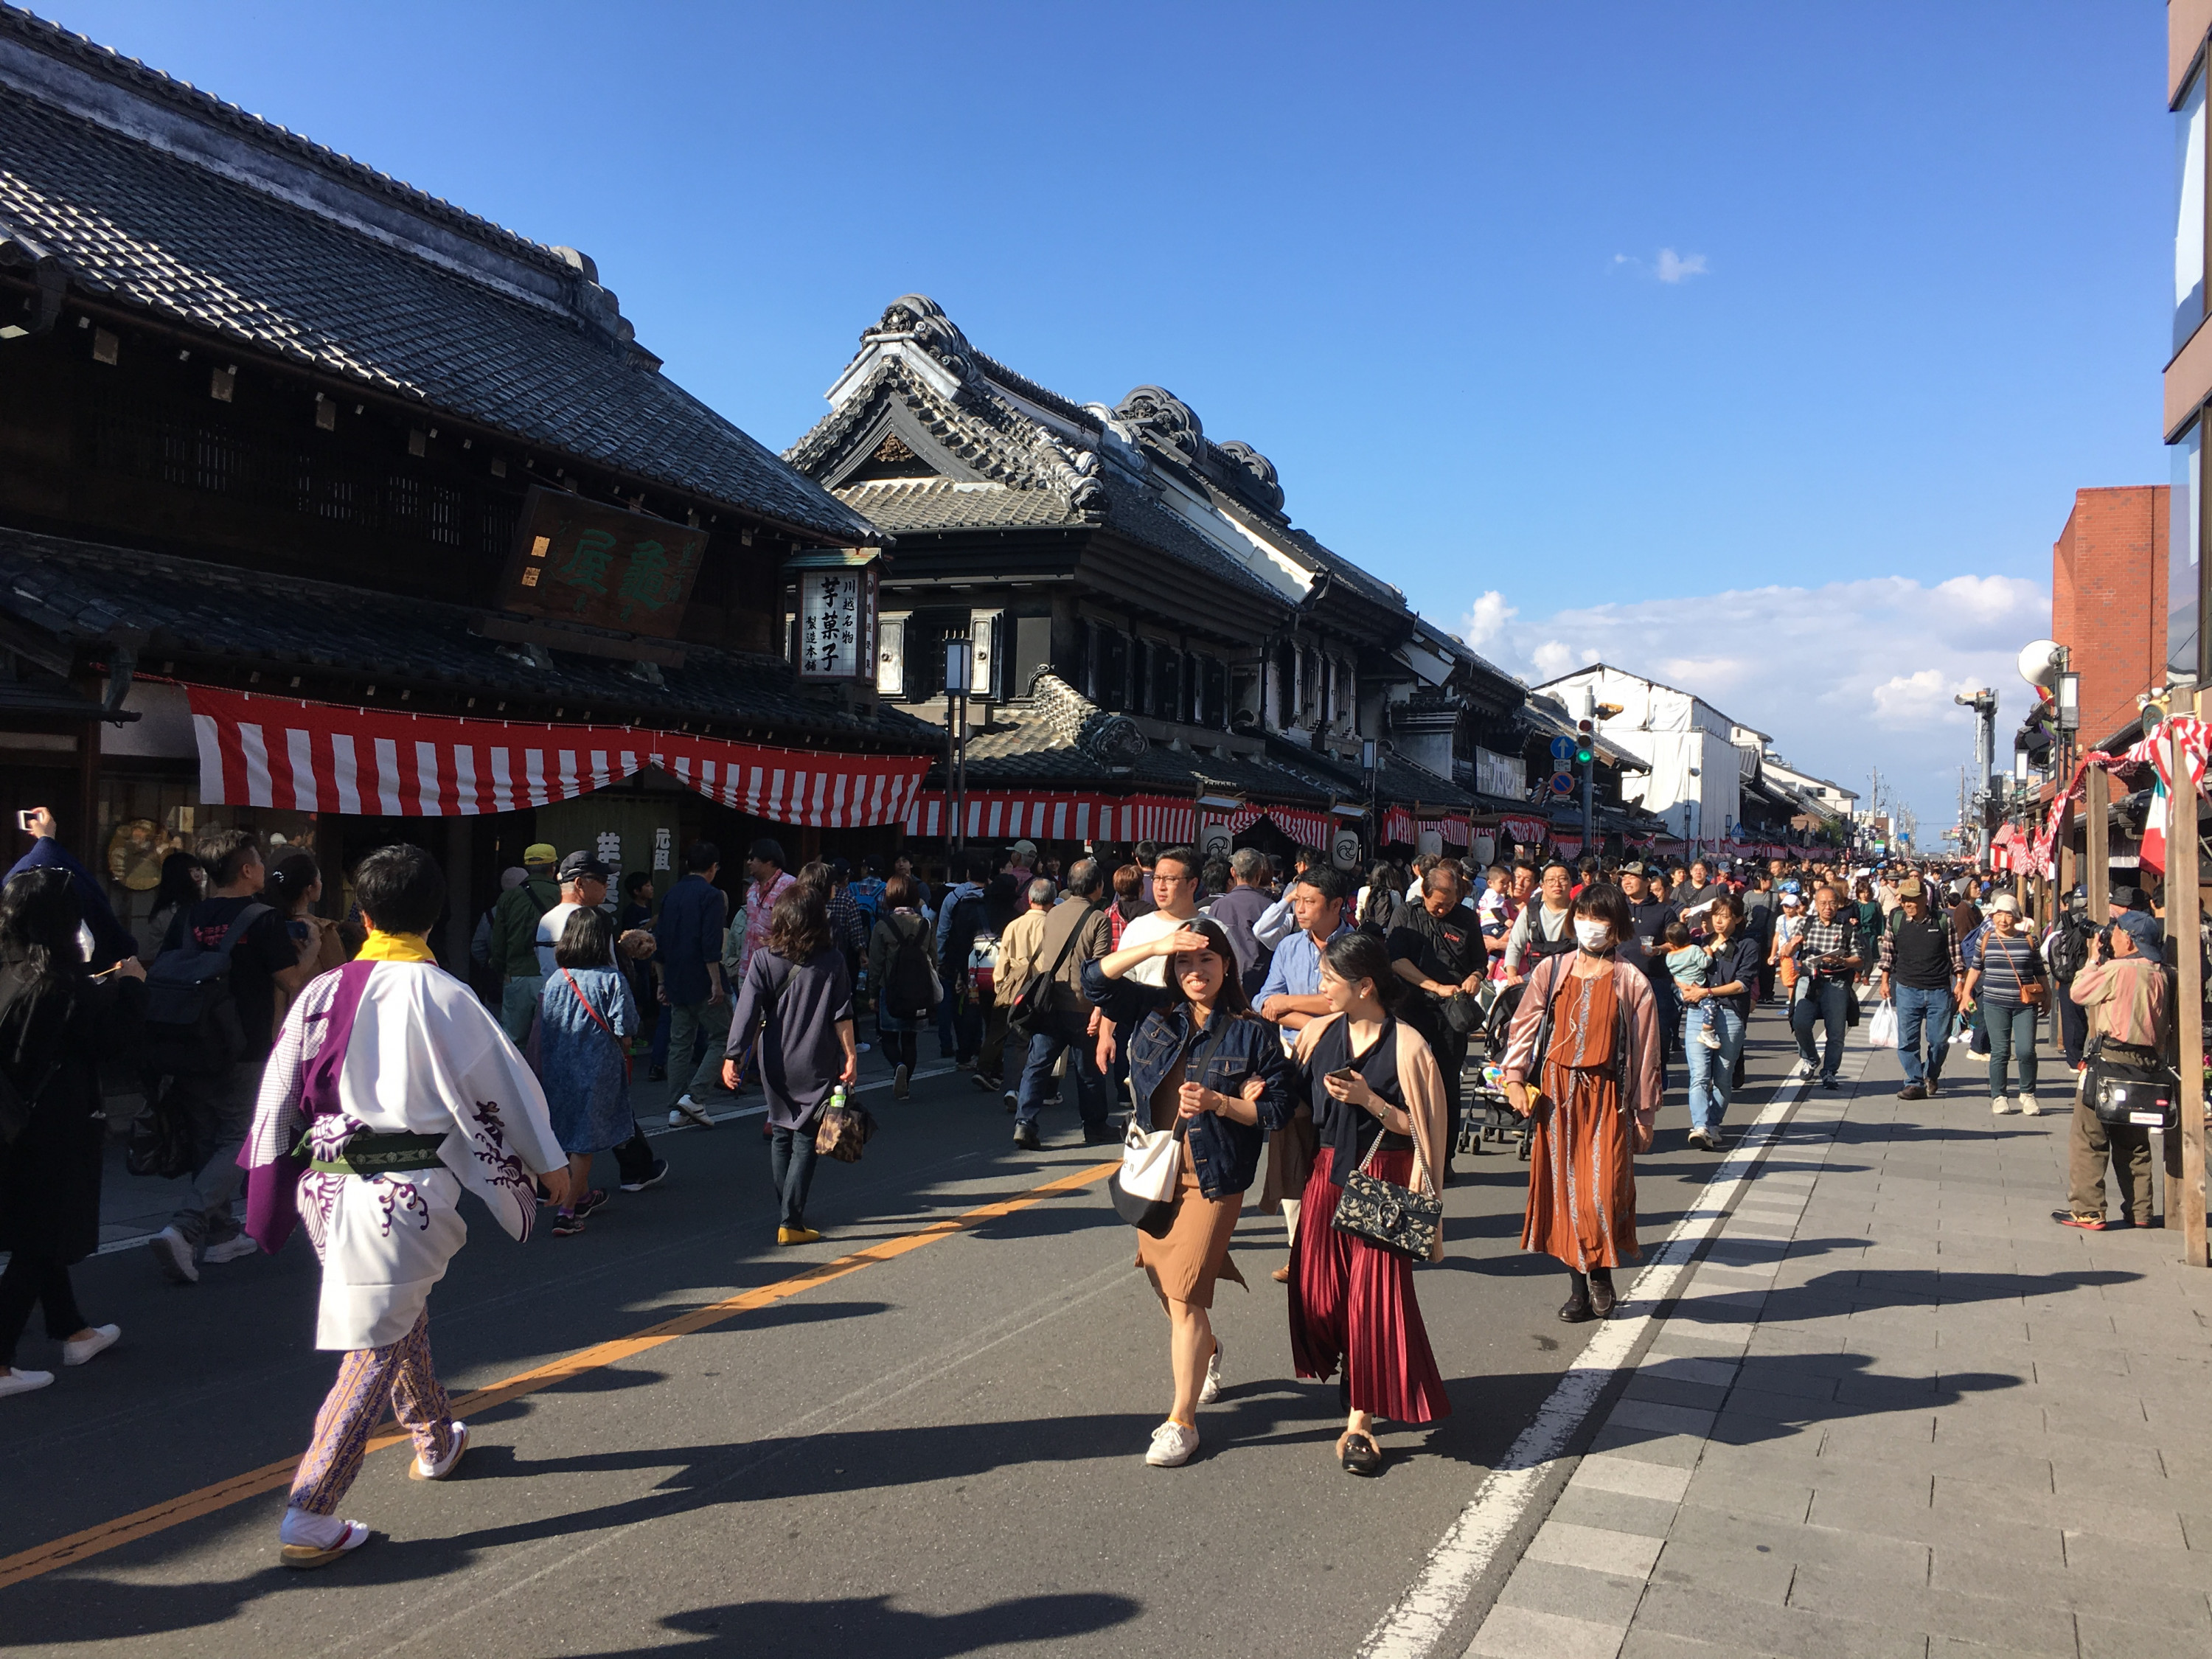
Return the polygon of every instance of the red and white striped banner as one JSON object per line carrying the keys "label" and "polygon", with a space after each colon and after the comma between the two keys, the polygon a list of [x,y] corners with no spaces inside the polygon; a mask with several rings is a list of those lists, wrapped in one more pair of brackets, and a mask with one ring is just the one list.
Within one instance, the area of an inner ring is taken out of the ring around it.
{"label": "red and white striped banner", "polygon": [[370,816],[441,817],[503,812],[576,798],[655,765],[711,799],[771,822],[823,828],[878,826],[897,822],[907,814],[933,757],[793,750],[629,726],[568,726],[476,720],[348,707],[187,685],[200,757],[201,802]]}
{"label": "red and white striped banner", "polygon": [[1334,819],[1329,813],[1312,810],[1274,805],[1248,805],[1221,814],[1209,810],[1204,815],[1207,821],[1224,823],[1232,835],[1240,834],[1263,816],[1285,835],[1308,846],[1325,848],[1330,845],[1334,836]]}
{"label": "red and white striped banner", "polygon": [[1442,840],[1446,845],[1464,848],[1471,844],[1471,829],[1465,817],[1445,817],[1436,821]]}
{"label": "red and white striped banner", "polygon": [[1564,860],[1575,860],[1581,854],[1583,843],[1580,836],[1554,836],[1551,852],[1555,857]]}
{"label": "red and white striped banner", "polygon": [[1549,836],[1549,826],[1544,820],[1532,817],[1507,817],[1501,819],[1500,829],[1517,844],[1541,844]]}
{"label": "red and white striped banner", "polygon": [[[1125,843],[1150,839],[1166,844],[1191,842],[1196,833],[1196,810],[1193,802],[1154,796],[1123,797],[1064,793],[969,791],[965,798],[964,840],[972,842],[1085,841]],[[902,816],[908,835],[936,837],[945,836],[951,822],[948,800],[940,790],[916,795]]]}
{"label": "red and white striped banner", "polygon": [[1405,807],[1394,805],[1387,809],[1384,815],[1382,839],[1385,844],[1415,844],[1417,832],[1413,814]]}

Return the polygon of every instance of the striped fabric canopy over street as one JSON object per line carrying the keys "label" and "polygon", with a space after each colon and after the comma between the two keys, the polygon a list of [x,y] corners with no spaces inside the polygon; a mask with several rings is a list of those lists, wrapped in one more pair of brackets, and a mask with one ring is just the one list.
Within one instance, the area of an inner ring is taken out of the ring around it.
{"label": "striped fabric canopy over street", "polygon": [[[1165,845],[1190,842],[1196,831],[1196,811],[1194,802],[1155,796],[1130,797],[1014,791],[971,791],[965,796],[965,839],[971,842],[1053,841],[1090,841],[1125,843],[1150,839]],[[948,802],[941,791],[914,798],[902,817],[909,836],[945,836],[951,822]]]}
{"label": "striped fabric canopy over street", "polygon": [[771,822],[820,828],[864,827],[897,823],[908,815],[930,757],[801,751],[635,727],[553,725],[410,714],[188,685],[199,752],[202,803],[381,816],[472,816],[546,805],[609,787],[652,764],[711,799]]}

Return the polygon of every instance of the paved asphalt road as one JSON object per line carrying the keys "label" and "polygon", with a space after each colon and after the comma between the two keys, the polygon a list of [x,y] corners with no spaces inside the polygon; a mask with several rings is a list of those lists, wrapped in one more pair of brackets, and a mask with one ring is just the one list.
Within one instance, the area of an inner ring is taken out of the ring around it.
{"label": "paved asphalt road", "polygon": [[[403,1451],[373,1454],[345,1509],[379,1531],[358,1556],[313,1575],[276,1565],[282,1484],[238,1502],[193,1501],[175,1523],[0,1589],[0,1651],[183,1656],[757,1654],[785,1659],[1013,1652],[1030,1644],[1085,1656],[1350,1655],[1396,1598],[1594,1328],[1560,1325],[1561,1271],[1516,1248],[1527,1166],[1499,1152],[1466,1159],[1447,1199],[1449,1259],[1416,1280],[1455,1415],[1427,1431],[1392,1431],[1387,1475],[1360,1482],[1334,1467],[1335,1387],[1291,1379],[1276,1218],[1247,1218],[1235,1250],[1250,1292],[1224,1283],[1216,1301],[1229,1386],[1201,1418],[1203,1451],[1183,1470],[1151,1470],[1140,1458],[1170,1400],[1164,1321],[1100,1186],[1085,1184],[471,1415],[472,1449],[451,1483],[410,1482]],[[821,1167],[811,1206],[820,1245],[778,1250],[756,1121],[660,1138],[675,1170],[661,1188],[617,1199],[583,1237],[515,1246],[483,1219],[431,1304],[433,1345],[450,1388],[479,1387],[1098,1165],[1099,1153],[1075,1144],[1073,1107],[1047,1111],[1043,1152],[1015,1152],[1000,1101],[950,1073],[920,1083],[908,1104],[869,1092],[884,1128],[862,1164]],[[296,1238],[279,1256],[208,1268],[198,1288],[171,1289],[135,1249],[78,1269],[88,1316],[125,1327],[123,1344],[40,1394],[0,1403],[0,1557],[13,1556],[297,1456],[335,1362],[311,1347],[316,1263]],[[1679,1070],[1655,1152],[1641,1166],[1641,1227],[1648,1247],[1674,1224],[1714,1161],[1684,1147]],[[1735,1123],[1753,1116],[1787,1069],[1790,1046],[1778,1017],[1760,1015]],[[34,1324],[24,1363],[50,1364]]]}

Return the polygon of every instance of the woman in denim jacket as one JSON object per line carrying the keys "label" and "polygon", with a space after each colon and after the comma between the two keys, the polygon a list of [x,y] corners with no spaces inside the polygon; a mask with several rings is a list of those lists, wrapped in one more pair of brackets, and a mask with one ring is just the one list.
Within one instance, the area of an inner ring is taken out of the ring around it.
{"label": "woman in denim jacket", "polygon": [[[1184,1127],[1182,1167],[1172,1223],[1161,1237],[1139,1233],[1136,1264],[1148,1274],[1170,1317],[1174,1397],[1168,1418],[1153,1433],[1146,1462],[1157,1468],[1186,1463],[1199,1446],[1195,1407],[1218,1397],[1222,1353],[1209,1322],[1214,1283],[1222,1274],[1244,1284],[1229,1255],[1229,1243],[1268,1132],[1285,1127],[1292,1110],[1288,1070],[1275,1029],[1250,1012],[1226,933],[1212,921],[1200,918],[1175,933],[1107,955],[1083,969],[1084,990],[1118,1028],[1131,1030],[1127,1051],[1133,1100],[1154,1129]],[[1126,976],[1142,962],[1172,957],[1168,989],[1156,989]]]}

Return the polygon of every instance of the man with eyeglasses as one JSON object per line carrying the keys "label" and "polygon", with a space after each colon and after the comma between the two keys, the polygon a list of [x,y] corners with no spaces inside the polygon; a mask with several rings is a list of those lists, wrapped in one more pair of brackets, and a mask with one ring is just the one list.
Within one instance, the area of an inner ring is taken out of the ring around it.
{"label": "man with eyeglasses", "polygon": [[[1157,908],[1127,922],[1118,948],[1124,951],[1180,931],[1200,914],[1197,901],[1200,860],[1188,848],[1175,848],[1158,852],[1152,871],[1152,897]],[[1127,978],[1162,990],[1167,988],[1168,957],[1156,956],[1128,971]],[[1114,1024],[1101,1018],[1097,1055],[1100,1072],[1109,1071],[1115,1051]]]}

